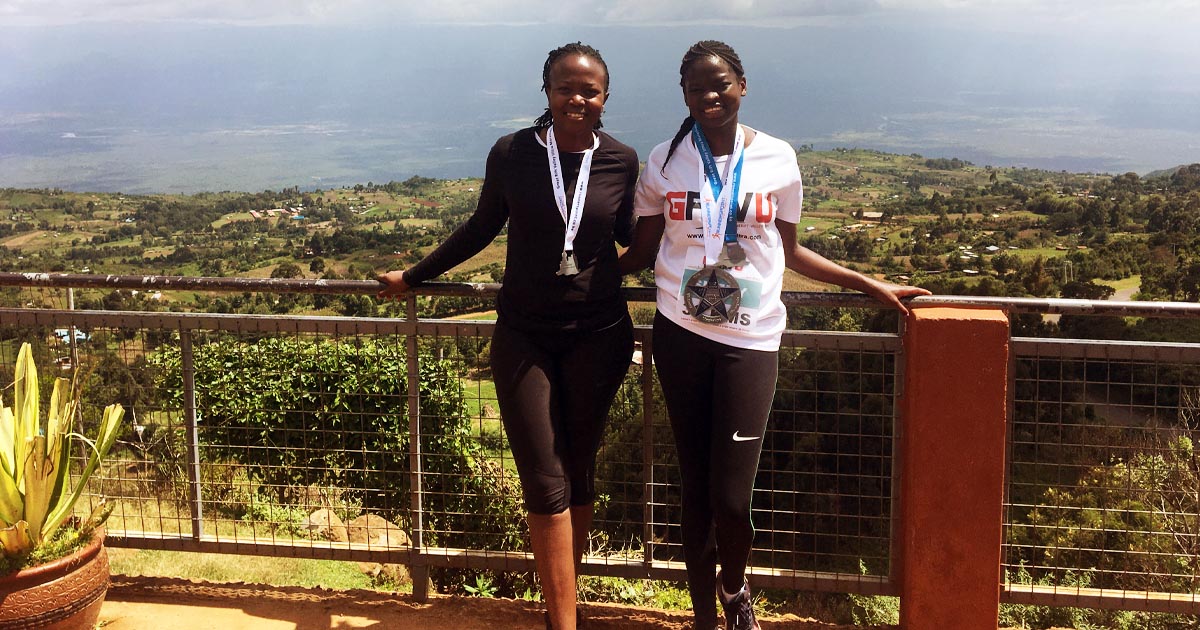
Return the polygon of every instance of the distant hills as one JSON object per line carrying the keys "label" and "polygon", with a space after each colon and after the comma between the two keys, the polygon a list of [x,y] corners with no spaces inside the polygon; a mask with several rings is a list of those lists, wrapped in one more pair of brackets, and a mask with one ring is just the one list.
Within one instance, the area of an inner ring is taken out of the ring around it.
{"label": "distant hills", "polygon": [[133,193],[179,193],[329,188],[423,176],[453,178],[482,176],[485,154],[499,136],[528,124],[545,106],[539,89],[545,52],[567,41],[583,40],[601,49],[611,70],[612,94],[605,113],[605,128],[645,156],[654,145],[671,137],[685,113],[678,87],[678,60],[691,42],[717,37],[735,45],[745,65],[750,90],[742,106],[743,122],[800,146],[866,148],[988,165],[1117,174],[1200,160],[1200,70],[1188,59],[1165,59],[1101,38],[1049,38],[971,30],[827,27],[763,28],[719,26],[635,27],[504,26],[252,27],[116,24],[25,29],[0,27],[0,186]]}

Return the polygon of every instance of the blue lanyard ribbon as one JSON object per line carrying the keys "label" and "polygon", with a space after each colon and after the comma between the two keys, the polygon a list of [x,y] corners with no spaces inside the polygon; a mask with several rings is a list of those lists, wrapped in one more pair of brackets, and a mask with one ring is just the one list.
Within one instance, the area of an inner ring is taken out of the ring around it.
{"label": "blue lanyard ribbon", "polygon": [[[716,199],[717,203],[718,220],[724,209],[728,208],[725,222],[724,239],[725,244],[737,243],[737,229],[738,197],[745,151],[739,151],[741,143],[735,141],[735,156],[730,157],[724,176],[719,172],[711,149],[699,126],[694,124],[692,128],[692,138],[701,158],[705,175]],[[726,203],[721,203],[726,183],[732,188]],[[739,140],[743,133],[739,126],[737,133]],[[730,165],[736,158],[736,162],[730,173]]]}

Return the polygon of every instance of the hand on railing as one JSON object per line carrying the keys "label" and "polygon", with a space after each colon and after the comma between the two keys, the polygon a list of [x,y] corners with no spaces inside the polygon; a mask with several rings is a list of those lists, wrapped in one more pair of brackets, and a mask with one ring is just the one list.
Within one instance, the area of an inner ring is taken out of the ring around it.
{"label": "hand on railing", "polygon": [[404,270],[393,270],[377,276],[376,280],[385,285],[383,289],[378,292],[377,296],[381,299],[398,299],[410,290],[410,286],[405,280],[403,276]]}
{"label": "hand on railing", "polygon": [[864,292],[881,302],[901,311],[903,315],[909,315],[909,308],[900,300],[911,297],[931,295],[930,291],[920,287],[896,284],[875,279],[868,277],[868,284]]}

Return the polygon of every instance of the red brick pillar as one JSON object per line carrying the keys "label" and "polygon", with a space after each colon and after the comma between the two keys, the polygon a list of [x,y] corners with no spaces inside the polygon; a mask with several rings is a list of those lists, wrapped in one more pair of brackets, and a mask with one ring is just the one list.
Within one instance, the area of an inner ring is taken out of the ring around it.
{"label": "red brick pillar", "polygon": [[904,337],[905,367],[900,434],[900,511],[898,575],[901,598],[901,627],[905,630],[996,630],[998,624],[1007,402],[1009,327],[1007,316],[997,309],[915,308],[908,320]]}

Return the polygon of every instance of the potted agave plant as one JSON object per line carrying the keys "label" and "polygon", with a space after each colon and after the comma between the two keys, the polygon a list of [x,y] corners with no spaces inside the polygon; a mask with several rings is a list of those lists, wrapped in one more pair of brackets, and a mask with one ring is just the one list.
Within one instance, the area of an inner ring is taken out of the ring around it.
{"label": "potted agave plant", "polygon": [[[28,342],[20,347],[12,390],[12,407],[4,406],[0,399],[0,630],[23,628],[54,629],[94,628],[108,585],[108,563],[101,525],[112,509],[103,503],[85,520],[73,518],[75,505],[88,481],[115,441],[124,410],[118,403],[104,408],[98,436],[93,441],[71,430],[79,405],[77,391],[68,379],[56,377],[43,424],[38,376]],[[69,455],[74,438],[87,442],[91,455],[79,475],[71,475]]]}

